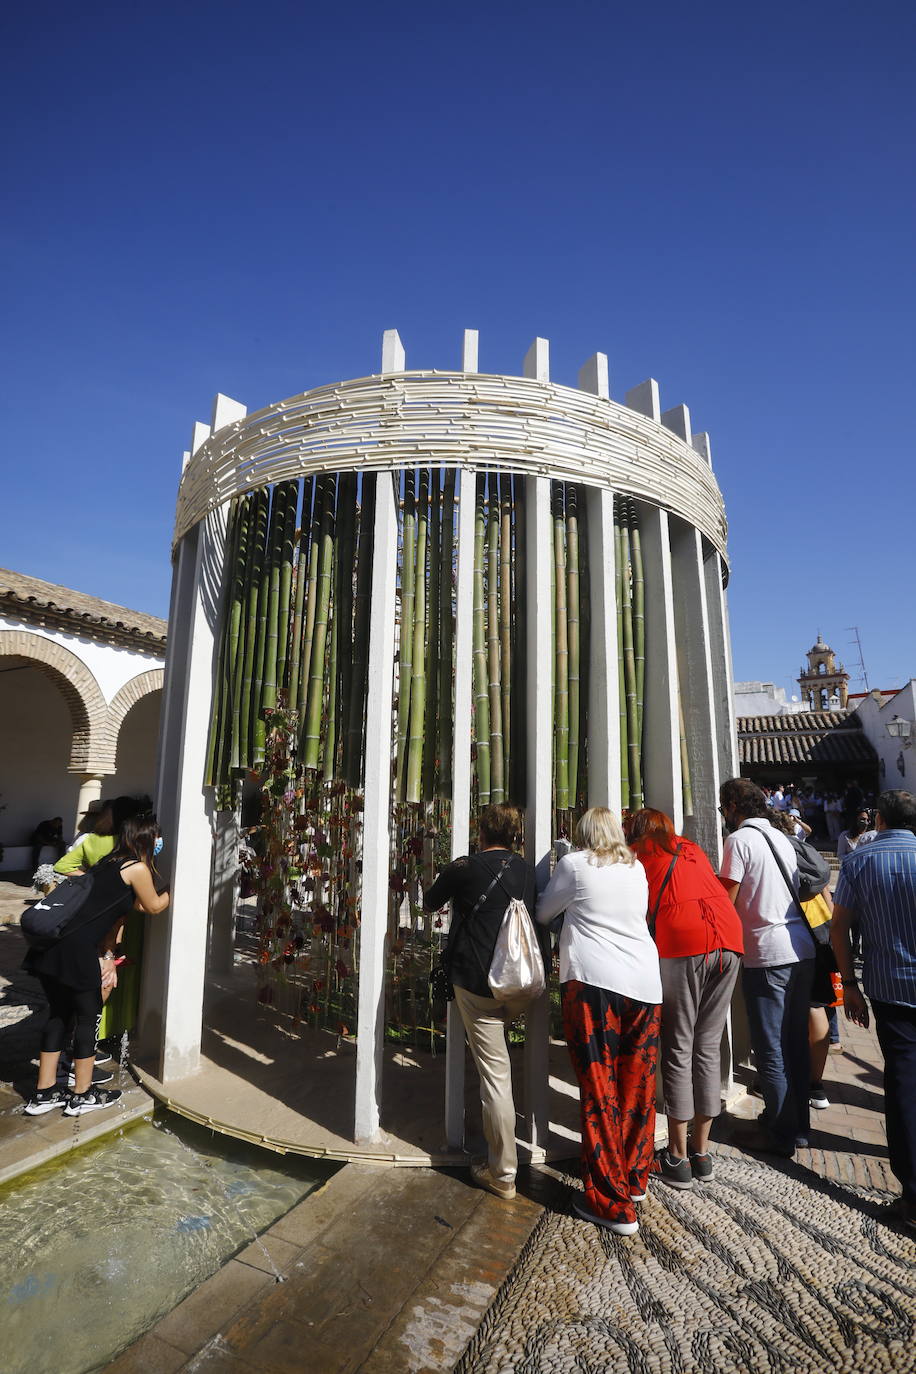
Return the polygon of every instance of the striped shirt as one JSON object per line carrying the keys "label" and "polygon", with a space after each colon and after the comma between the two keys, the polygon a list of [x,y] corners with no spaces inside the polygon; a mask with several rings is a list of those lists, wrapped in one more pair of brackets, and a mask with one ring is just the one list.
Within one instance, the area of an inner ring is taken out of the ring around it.
{"label": "striped shirt", "polygon": [[884,830],[870,843],[853,851],[843,862],[834,894],[834,903],[849,910],[858,918],[862,938],[864,991],[874,1001],[916,1007],[916,836],[910,830]]}

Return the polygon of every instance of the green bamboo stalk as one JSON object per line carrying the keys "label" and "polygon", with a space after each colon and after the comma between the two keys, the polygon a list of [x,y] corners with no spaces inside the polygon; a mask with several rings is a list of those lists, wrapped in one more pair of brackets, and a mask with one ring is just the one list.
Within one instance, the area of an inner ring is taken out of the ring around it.
{"label": "green bamboo stalk", "polygon": [[321,533],[325,495],[324,476],[315,479],[310,529],[303,629],[297,706],[299,713],[300,732],[304,724],[309,690],[314,629],[318,596],[319,570],[321,547]]}
{"label": "green bamboo stalk", "polygon": [[358,530],[356,588],[354,601],[353,662],[347,731],[345,777],[355,787],[361,782],[365,739],[365,715],[368,672],[368,651],[376,489],[377,475],[363,473],[360,478],[360,498],[357,523]]}
{"label": "green bamboo stalk", "polygon": [[298,709],[303,637],[303,624],[306,586],[308,575],[308,553],[314,483],[314,477],[309,477],[304,480],[301,506],[300,525],[296,538],[297,551],[294,570],[294,592],[288,672],[289,680],[288,702],[291,708]]}
{"label": "green bamboo stalk", "polygon": [[569,806],[569,651],[566,564],[565,492],[563,483],[553,482],[552,487],[553,510],[555,584],[555,766],[555,804],[558,811],[568,810]]}
{"label": "green bamboo stalk", "polygon": [[265,654],[262,675],[261,704],[256,735],[256,748],[263,750],[265,738],[265,723],[262,712],[276,706],[280,611],[280,590],[283,537],[286,523],[288,490],[285,483],[274,487],[268,541],[268,560],[269,572]]}
{"label": "green bamboo stalk", "polygon": [[580,636],[579,683],[579,733],[578,796],[574,798],[574,805],[583,808],[588,804],[588,746],[589,728],[591,629],[590,555],[588,537],[588,519],[582,519],[580,514],[578,529],[579,563]]}
{"label": "green bamboo stalk", "polygon": [[343,710],[343,702],[336,690],[338,663],[338,649],[340,634],[338,607],[336,603],[332,603],[332,611],[330,645],[327,678],[329,689],[327,697],[327,711],[324,738],[323,763],[323,774],[325,781],[332,781],[336,774],[336,762],[338,727],[337,722],[338,704]]}
{"label": "green bamboo stalk", "polygon": [[223,774],[224,741],[230,701],[230,685],[228,677],[229,651],[229,628],[234,586],[236,554],[239,534],[241,504],[238,498],[230,504],[227,524],[223,570],[218,662],[211,707],[211,715],[204,778],[206,785],[225,782]]}
{"label": "green bamboo stalk", "polygon": [[512,571],[512,530],[511,477],[507,474],[498,478],[499,524],[499,608],[500,672],[504,786],[504,798],[509,799],[512,771],[512,745],[511,698],[512,676],[511,647]]}
{"label": "green bamboo stalk", "polygon": [[474,729],[476,744],[476,767],[479,805],[484,806],[490,803],[490,734],[488,681],[485,639],[484,550],[486,532],[485,475],[478,473],[476,481],[474,557],[473,580],[473,659]]}
{"label": "green bamboo stalk", "polygon": [[286,498],[285,519],[282,535],[280,559],[280,576],[278,622],[277,668],[276,677],[278,690],[286,690],[289,703],[289,655],[291,644],[291,620],[293,589],[294,551],[295,532],[301,485],[296,480],[286,483]]}
{"label": "green bamboo stalk", "polygon": [[395,798],[402,801],[406,795],[406,764],[410,710],[414,636],[417,514],[416,473],[409,469],[404,476],[404,498],[402,522],[398,671],[398,695],[396,741]]}
{"label": "green bamboo stalk", "polygon": [[252,532],[249,538],[250,552],[246,585],[246,635],[241,698],[239,702],[240,722],[240,766],[247,769],[254,767],[254,741],[253,722],[255,714],[255,701],[260,695],[260,684],[257,674],[260,668],[260,656],[261,623],[259,617],[259,605],[266,544],[269,494],[266,488],[261,488],[255,494]]}
{"label": "green bamboo stalk", "polygon": [[250,566],[250,550],[253,543],[254,496],[249,493],[244,499],[239,528],[231,621],[231,670],[232,674],[228,765],[230,770],[237,770],[243,767],[240,748],[241,734],[241,720],[246,629],[245,617]]}
{"label": "green bamboo stalk", "polygon": [[525,499],[525,478],[514,475],[511,479],[511,502],[513,529],[514,558],[513,598],[515,613],[512,624],[511,648],[512,660],[510,690],[513,704],[510,722],[511,731],[509,797],[516,804],[523,806],[527,805],[527,766],[528,752],[527,729],[528,690],[527,677],[527,529]]}
{"label": "green bamboo stalk", "polygon": [[578,794],[578,780],[580,733],[580,586],[578,496],[575,484],[568,484],[566,488],[567,507],[566,516],[567,600],[567,626],[569,649],[569,726],[568,749],[568,780],[570,803],[575,808]]}
{"label": "green bamboo stalk", "polygon": [[341,474],[338,485],[338,531],[337,546],[339,554],[336,570],[334,595],[335,605],[335,621],[339,621],[339,630],[336,648],[336,690],[340,715],[339,735],[342,740],[346,734],[352,675],[353,651],[353,600],[355,565],[357,473]]}
{"label": "green bamboo stalk", "polygon": [[501,518],[498,490],[495,474],[490,473],[488,481],[489,515],[487,535],[487,659],[490,730],[490,758],[491,776],[490,797],[491,803],[502,803],[505,797],[504,748],[503,744],[500,629],[499,614],[499,572],[500,560],[499,539]]}
{"label": "green bamboo stalk", "polygon": [[414,630],[410,695],[410,712],[405,794],[407,802],[416,803],[421,800],[421,783],[426,703],[426,655],[425,651],[427,574],[426,562],[429,516],[429,470],[424,468],[420,471],[417,511],[416,564],[414,583]]}
{"label": "green bamboo stalk", "polygon": [[270,610],[274,531],[277,501],[275,489],[267,494],[270,499],[266,511],[265,547],[259,565],[260,569],[257,612],[258,630],[252,676],[251,722],[250,727],[251,734],[253,766],[258,770],[263,762],[266,733],[262,711],[264,704],[264,683],[269,675],[272,681],[276,670],[268,666],[268,654],[276,646],[271,644],[269,617]]}
{"label": "green bamboo stalk", "polygon": [[422,797],[431,801],[436,794],[436,774],[439,725],[441,605],[440,592],[442,530],[441,525],[442,508],[441,493],[442,469],[434,468],[431,475],[431,486],[429,544],[429,585],[427,619],[427,677],[426,722],[424,732],[422,773]]}
{"label": "green bamboo stalk", "polygon": [[452,787],[453,698],[454,669],[453,664],[454,623],[452,598],[453,586],[454,530],[456,477],[455,468],[445,470],[442,502],[441,537],[441,564],[439,582],[440,603],[439,620],[440,639],[439,704],[437,726],[439,769],[439,791],[441,796],[450,798]]}
{"label": "green bamboo stalk", "polygon": [[619,714],[621,795],[623,805],[629,806],[629,771],[628,764],[629,754],[627,732],[626,687],[623,644],[623,608],[626,571],[619,498],[614,498],[615,566],[615,590],[617,634]]}
{"label": "green bamboo stalk", "polygon": [[319,541],[318,582],[314,625],[312,638],[306,713],[302,733],[301,755],[305,769],[318,769],[321,753],[321,731],[326,683],[326,657],[331,599],[334,545],[335,476],[327,473],[321,479],[323,489],[322,512]]}
{"label": "green bamboo stalk", "polygon": [[623,629],[623,649],[626,701],[629,789],[629,806],[632,811],[642,808],[641,766],[639,745],[635,655],[634,647],[631,578],[631,554],[628,528],[625,523],[622,527],[622,543],[625,562],[624,574]]}
{"label": "green bamboo stalk", "polygon": [[635,502],[629,501],[630,538],[633,570],[633,603],[634,647],[636,668],[637,719],[639,745],[641,755],[643,748],[644,694],[645,688],[645,603],[644,576],[638,515]]}

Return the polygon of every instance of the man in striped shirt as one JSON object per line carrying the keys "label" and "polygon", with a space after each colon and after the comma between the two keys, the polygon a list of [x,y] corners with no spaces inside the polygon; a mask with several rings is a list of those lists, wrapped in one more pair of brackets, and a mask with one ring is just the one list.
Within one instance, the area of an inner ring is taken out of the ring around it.
{"label": "man in striped shirt", "polygon": [[855,849],[843,862],[834,895],[833,945],[844,988],[844,1006],[848,1019],[867,1027],[869,1011],[854,971],[850,932],[852,921],[858,921],[862,941],[864,990],[874,1011],[877,1034],[885,1061],[885,1110],[890,1166],[903,1187],[902,1210],[905,1222],[916,1230],[916,796],[900,790],[884,792],[877,801],[876,837],[872,843]]}

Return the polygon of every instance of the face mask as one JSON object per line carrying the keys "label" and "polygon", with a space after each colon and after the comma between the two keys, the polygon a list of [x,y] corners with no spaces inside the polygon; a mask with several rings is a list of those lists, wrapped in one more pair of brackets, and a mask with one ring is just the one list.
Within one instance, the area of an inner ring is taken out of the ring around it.
{"label": "face mask", "polygon": [[163,848],[163,840],[161,836],[156,839],[153,850],[153,856],[154,858],[160,854]]}

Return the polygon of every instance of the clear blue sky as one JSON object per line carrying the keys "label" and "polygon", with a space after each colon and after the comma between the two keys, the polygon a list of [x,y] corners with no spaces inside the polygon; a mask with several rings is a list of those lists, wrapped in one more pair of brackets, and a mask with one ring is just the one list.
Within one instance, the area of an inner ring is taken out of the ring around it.
{"label": "clear blue sky", "polygon": [[598,348],[609,354],[614,398],[651,374],[660,381],[663,407],[688,403],[695,429],[708,429],[730,519],[735,676],[790,683],[818,629],[849,662],[849,626],[859,625],[872,687],[916,676],[913,598],[916,176],[914,172],[916,9],[911,2],[825,3],[487,4],[158,3],[144,8],[92,1],[85,6],[24,5],[6,19],[2,79],[6,208],[0,222],[4,303],[2,564],[158,614],[167,614],[170,531],[182,450],[219,389],[254,409],[320,383],[377,371],[382,329],[398,327],[412,367],[457,367],[462,328],[479,328],[482,371],[515,372],[536,333],[551,339],[553,378],[574,385],[579,364]]}

